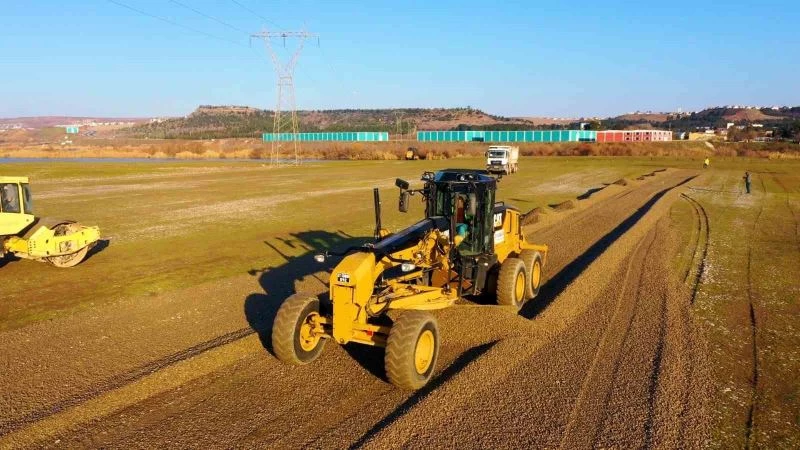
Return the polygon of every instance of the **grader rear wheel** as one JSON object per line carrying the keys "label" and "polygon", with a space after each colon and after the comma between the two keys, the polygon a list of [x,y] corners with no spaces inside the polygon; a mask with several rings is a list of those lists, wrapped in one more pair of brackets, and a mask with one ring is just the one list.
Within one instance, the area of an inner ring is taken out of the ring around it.
{"label": "grader rear wheel", "polygon": [[399,316],[391,328],[387,341],[385,359],[385,368],[387,377],[392,384],[406,390],[416,390],[422,388],[432,377],[438,356],[440,343],[438,328],[435,318],[429,313],[422,311],[408,311]]}
{"label": "grader rear wheel", "polygon": [[309,363],[318,358],[324,347],[326,340],[322,336],[322,330],[317,326],[320,315],[320,303],[318,298],[306,294],[298,293],[287,298],[278,310],[273,324],[272,337],[273,350],[277,358],[286,364],[301,365]]}
{"label": "grader rear wheel", "polygon": [[526,270],[525,265],[521,259],[509,257],[501,265],[497,283],[497,301],[499,305],[515,306],[518,309],[522,307],[526,297],[526,289],[528,276]]}
{"label": "grader rear wheel", "polygon": [[526,291],[525,295],[526,299],[531,299],[538,295],[542,282],[543,274],[542,270],[543,260],[541,253],[534,250],[523,250],[520,255],[520,258],[523,262],[525,266],[527,277]]}
{"label": "grader rear wheel", "polygon": [[[75,252],[65,255],[46,258],[48,262],[57,267],[62,268],[68,268],[73,267],[80,263],[86,256],[89,250],[89,246],[86,246]],[[55,236],[64,236],[73,233],[79,232],[82,228],[79,224],[72,222],[58,224],[54,230]]]}

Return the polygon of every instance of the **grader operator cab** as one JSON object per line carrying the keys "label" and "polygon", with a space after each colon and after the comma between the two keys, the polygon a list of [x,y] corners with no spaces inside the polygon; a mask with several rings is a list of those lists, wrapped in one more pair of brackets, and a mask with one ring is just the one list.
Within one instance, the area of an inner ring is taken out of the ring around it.
{"label": "grader operator cab", "polygon": [[346,249],[341,252],[327,252],[314,257],[321,263],[329,256],[344,256],[333,270],[330,280],[330,307],[322,308],[318,297],[299,293],[287,298],[277,313],[272,332],[273,351],[282,362],[298,365],[309,363],[318,357],[329,338],[343,345],[351,342],[386,347],[384,365],[388,379],[399,388],[414,390],[423,387],[432,377],[440,346],[437,321],[429,311],[449,307],[463,296],[485,294],[496,297],[497,303],[517,309],[538,293],[542,280],[542,269],[548,250],[546,246],[529,244],[522,233],[519,210],[494,200],[498,180],[479,170],[447,169],[435,173],[427,172],[422,176],[424,187],[412,190],[408,182],[398,179],[395,184],[400,188],[399,210],[406,213],[411,196],[421,195],[425,203],[425,218],[406,229],[393,234],[382,228],[378,190],[374,190],[376,219],[375,242]]}
{"label": "grader operator cab", "polygon": [[20,258],[48,262],[54,266],[63,268],[75,266],[85,258],[89,249],[99,240],[99,229],[95,227],[86,227],[69,220],[39,219],[33,213],[33,201],[28,178],[22,177],[0,177],[0,259],[8,252]]}

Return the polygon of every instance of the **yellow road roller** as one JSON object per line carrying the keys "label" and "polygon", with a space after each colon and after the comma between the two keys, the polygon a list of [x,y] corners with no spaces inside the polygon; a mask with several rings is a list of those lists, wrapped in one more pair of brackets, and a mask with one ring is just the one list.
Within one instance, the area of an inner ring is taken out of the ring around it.
{"label": "yellow road roller", "polygon": [[85,258],[89,250],[100,238],[99,228],[83,226],[71,220],[58,220],[46,218],[37,218],[33,212],[33,199],[28,178],[0,176],[0,259],[8,253],[20,258],[47,262],[57,267],[67,268],[75,266]]}

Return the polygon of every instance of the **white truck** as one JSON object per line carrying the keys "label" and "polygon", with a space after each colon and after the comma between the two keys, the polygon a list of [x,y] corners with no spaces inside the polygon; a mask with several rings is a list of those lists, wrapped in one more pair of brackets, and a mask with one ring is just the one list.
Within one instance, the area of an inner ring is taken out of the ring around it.
{"label": "white truck", "polygon": [[506,175],[517,172],[518,168],[519,147],[513,146],[490,146],[486,154],[487,160],[487,171],[491,173],[502,173]]}

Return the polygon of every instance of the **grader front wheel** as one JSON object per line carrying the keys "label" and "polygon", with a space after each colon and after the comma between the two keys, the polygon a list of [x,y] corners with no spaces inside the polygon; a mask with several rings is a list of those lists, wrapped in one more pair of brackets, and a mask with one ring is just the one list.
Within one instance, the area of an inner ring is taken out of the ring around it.
{"label": "grader front wheel", "polygon": [[320,303],[318,298],[304,294],[294,294],[286,299],[279,309],[273,324],[272,337],[273,350],[278,359],[287,364],[300,365],[309,363],[318,358],[324,347],[326,340],[322,336],[322,331],[318,326],[318,320],[320,316]]}
{"label": "grader front wheel", "polygon": [[391,328],[387,341],[385,359],[385,368],[387,377],[392,384],[406,390],[416,390],[422,388],[432,378],[439,351],[439,332],[435,318],[429,313],[422,311],[408,311],[399,316]]}

